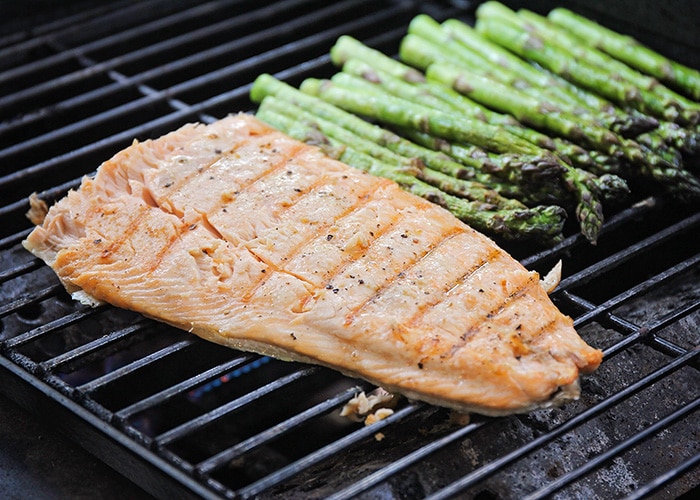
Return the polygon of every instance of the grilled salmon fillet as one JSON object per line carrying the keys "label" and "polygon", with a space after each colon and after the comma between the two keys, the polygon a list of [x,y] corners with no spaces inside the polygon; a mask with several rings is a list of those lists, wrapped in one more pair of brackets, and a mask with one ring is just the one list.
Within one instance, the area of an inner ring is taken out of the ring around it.
{"label": "grilled salmon fillet", "polygon": [[578,374],[592,371],[601,363],[602,352],[587,345],[574,330],[572,320],[554,307],[535,272],[530,272],[488,238],[475,231],[443,209],[400,189],[394,182],[367,174],[325,156],[318,148],[294,140],[247,114],[236,114],[209,125],[189,124],[158,139],[135,143],[101,165],[94,177],[84,177],[80,187],[55,204],[24,242],[24,246],[52,267],[68,291],[81,301],[105,302],[142,313],[223,345],[285,359],[325,365],[411,398],[464,411],[500,416],[545,407],[578,396]]}

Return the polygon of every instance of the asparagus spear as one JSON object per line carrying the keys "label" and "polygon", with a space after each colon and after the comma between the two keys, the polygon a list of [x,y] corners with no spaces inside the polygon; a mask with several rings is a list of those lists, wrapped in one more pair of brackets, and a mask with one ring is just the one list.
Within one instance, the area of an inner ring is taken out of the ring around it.
{"label": "asparagus spear", "polygon": [[517,200],[505,198],[486,186],[473,180],[455,178],[444,173],[427,168],[419,158],[402,156],[372,141],[367,140],[335,123],[316,116],[289,102],[279,99],[274,96],[267,96],[260,105],[260,109],[264,109],[268,112],[275,113],[300,121],[306,125],[317,129],[326,136],[386,163],[392,164],[401,169],[413,172],[418,178],[451,194],[484,203],[484,209],[528,209],[525,205]]}
{"label": "asparagus spear", "polygon": [[438,46],[443,57],[480,75],[510,86],[538,99],[542,98],[542,89],[546,89],[548,105],[575,116],[579,119],[600,125],[625,135],[653,129],[657,124],[656,120],[638,113],[634,114],[622,112],[610,102],[575,86],[553,74],[533,66],[496,44],[489,41],[470,27],[457,19],[448,19],[441,25],[424,14],[414,17],[409,26],[409,34],[414,34]]}
{"label": "asparagus spear", "polygon": [[[642,147],[636,142],[625,139],[619,139],[618,145],[612,144],[606,147],[594,141],[588,136],[590,148],[615,156],[620,155],[638,168],[638,175],[653,179],[668,191],[686,200],[695,200],[700,199],[700,180],[688,171],[675,165],[655,152]],[[460,68],[440,63],[436,63],[428,67],[427,78],[444,82],[482,102],[491,102],[492,106],[509,106],[513,113],[523,113],[523,121],[531,116],[524,113],[534,113],[537,109],[533,104],[520,101],[506,100],[514,95],[508,88],[491,81],[482,79],[475,75],[470,75]],[[542,126],[549,126],[552,130],[551,123],[553,114],[546,117],[540,117]],[[567,131],[563,128],[559,133]],[[539,118],[533,114],[534,119]],[[575,136],[569,138],[575,140]]]}
{"label": "asparagus spear", "polygon": [[262,74],[255,80],[250,93],[251,99],[259,104],[265,96],[274,95],[301,108],[311,112],[315,115],[340,124],[345,128],[364,138],[381,145],[402,156],[418,158],[431,168],[457,178],[471,179],[487,185],[503,196],[517,199],[529,205],[547,202],[557,197],[548,194],[542,190],[534,192],[519,185],[505,181],[489,173],[500,168],[485,155],[469,157],[458,163],[447,156],[417,145],[388,130],[368,122],[314,96],[302,92],[268,74]]}
{"label": "asparagus spear", "polygon": [[449,210],[456,216],[478,230],[506,239],[534,238],[550,244],[560,240],[565,213],[559,206],[543,206],[531,208],[511,208],[495,209],[492,205],[478,201],[473,201],[451,195],[419,179],[403,166],[387,163],[360,151],[349,145],[321,134],[316,128],[270,109],[266,104],[270,97],[265,97],[257,113],[260,119],[298,139],[314,143],[325,142],[331,146],[324,150],[333,152],[336,158],[350,165],[376,175],[392,179],[407,190]]}
{"label": "asparagus spear", "polygon": [[[520,121],[538,128],[547,130],[558,136],[566,138],[588,149],[595,149],[612,155],[622,154],[631,160],[637,161],[642,159],[640,155],[622,142],[618,136],[606,128],[579,121],[573,116],[547,108],[542,102],[515,89],[475,74],[466,69],[449,63],[435,62],[426,69],[428,79],[442,83],[475,100],[500,111],[510,113]],[[401,56],[411,60],[415,45],[411,43],[403,43]],[[409,41],[415,39],[409,35],[403,41]]]}
{"label": "asparagus spear", "polygon": [[448,112],[458,112],[493,125],[499,125],[509,132],[522,138],[542,148],[554,150],[555,146],[551,138],[530,128],[525,127],[511,116],[494,112],[443,85],[438,85],[432,82],[409,83],[383,70],[382,60],[367,62],[352,58],[345,61],[342,72],[363,78],[368,81],[378,85],[393,95],[440,110]]}
{"label": "asparagus spear", "polygon": [[[343,66],[343,72],[358,76],[383,87],[393,94],[438,109],[463,113],[491,124],[502,126],[512,133],[541,147],[555,151],[559,155],[571,160],[575,166],[596,172],[600,171],[599,159],[591,156],[589,152],[573,143],[559,138],[554,139],[522,125],[510,115],[496,113],[443,85],[425,81],[423,74],[413,68],[395,60],[349,36],[343,36],[336,43],[331,51],[333,63]],[[460,146],[450,146],[452,156],[458,159],[466,157]],[[412,26],[419,26],[426,22],[433,22],[429,17],[421,15],[413,19]],[[605,173],[613,173],[609,167],[613,162],[609,155],[604,161]],[[336,75],[332,78],[337,82],[340,75]],[[433,143],[433,149],[440,150]],[[518,179],[511,179],[515,182],[522,182]]]}
{"label": "asparagus spear", "polygon": [[[486,39],[469,26],[456,19],[449,19],[442,23],[442,30],[466,50],[479,53],[483,58],[496,67],[491,73],[500,81],[504,81],[504,74],[513,73],[515,78],[524,78],[539,89],[531,89],[530,94],[536,94],[536,90],[546,89],[546,95],[550,101],[553,93],[558,106],[581,119],[596,121],[625,137],[636,137],[642,133],[656,135],[666,143],[665,149],[677,149],[694,154],[699,152],[698,127],[681,128],[670,122],[660,122],[656,119],[632,109],[623,110],[615,106],[610,102],[557,78],[545,71],[533,67],[518,57]],[[429,33],[431,24],[423,21],[422,17],[418,17],[410,24],[418,26],[420,33]],[[578,104],[572,103],[568,105],[555,96],[568,93],[572,99],[579,99]]]}
{"label": "asparagus spear", "polygon": [[[306,87],[309,91],[337,105],[353,112],[387,122],[395,126],[414,129],[455,142],[473,142],[471,133],[465,134],[463,127],[470,126],[469,121],[401,99],[388,96],[365,95],[336,86],[329,81],[324,82],[313,79],[306,79],[302,85],[302,90]],[[597,189],[595,176],[579,169],[569,168],[565,173],[568,186],[577,198],[576,214],[581,225],[581,231],[590,241],[595,242],[603,221],[603,212]],[[497,140],[503,140],[495,151],[505,151],[508,142],[523,142],[511,134],[501,134]],[[529,143],[525,143],[529,152],[544,151]],[[494,133],[502,130],[492,127]],[[493,139],[487,143],[493,148]],[[472,122],[482,124],[478,120]]]}
{"label": "asparagus spear", "polygon": [[[469,116],[470,110],[465,107],[452,106],[430,92],[429,88],[424,86],[416,87],[396,79],[392,80],[390,76],[374,70],[359,61],[352,59],[346,62],[342,73],[338,73],[332,77],[332,81],[339,86],[350,90],[355,89],[360,92],[367,93],[382,97],[386,88],[394,96],[441,111],[448,113],[463,113]],[[541,178],[557,177],[565,167],[559,164],[549,161],[541,163],[536,156],[532,162],[526,161],[527,157],[523,155],[501,155],[502,158],[493,158],[495,163],[502,167],[499,173],[513,174],[512,180],[519,182],[536,182]],[[544,141],[540,140],[540,134],[521,127],[503,125],[504,129],[541,147],[542,141],[549,147],[551,140]],[[363,75],[366,79],[355,77],[354,72]],[[517,168],[517,172],[507,172],[507,169]],[[497,161],[506,158],[513,161]],[[525,131],[521,135],[518,131]],[[370,83],[370,80],[377,83]]]}
{"label": "asparagus spear", "polygon": [[[427,15],[421,14],[413,18],[407,32],[429,42],[439,49],[444,59],[465,67],[481,75],[518,88],[525,92],[529,91],[531,86],[548,87],[550,100],[556,106],[583,106],[582,97],[564,88],[547,74],[534,67],[495,44],[490,45],[488,52],[484,51],[486,44],[490,42],[477,33],[479,41],[469,40],[464,44],[465,31],[472,29],[464,24],[458,32],[453,29],[456,20],[448,20],[442,25]],[[502,71],[510,67],[513,71]],[[476,44],[478,49],[472,48]]]}
{"label": "asparagus spear", "polygon": [[[440,106],[449,105],[456,111],[464,113],[491,124],[504,126],[511,132],[541,147],[552,150],[565,157],[579,160],[579,166],[595,163],[588,157],[586,151],[571,142],[553,139],[521,124],[510,115],[497,113],[443,85],[438,85],[426,81],[423,73],[409,66],[397,61],[349,36],[341,36],[331,50],[333,63],[343,67],[343,71],[356,75],[383,86],[392,93],[414,100],[422,99],[424,104],[430,95],[434,105],[436,104],[435,97],[441,101]],[[418,15],[411,24],[412,26],[426,16]],[[646,130],[651,125],[647,121],[642,128]]]}
{"label": "asparagus spear", "polygon": [[414,83],[426,81],[424,74],[420,71],[404,64],[399,61],[385,55],[383,53],[364,44],[358,40],[348,35],[343,35],[337,39],[336,43],[332,47],[330,53],[332,62],[341,68],[349,59],[358,59],[374,65],[380,65],[385,72],[403,80],[404,81]]}
{"label": "asparagus spear", "polygon": [[643,92],[635,86],[618,80],[612,79],[606,74],[595,67],[573,58],[565,52],[547,44],[541,39],[533,34],[508,23],[499,22],[492,19],[480,18],[477,23],[477,29],[490,39],[508,48],[522,57],[533,61],[574,83],[599,94],[622,106],[631,106],[645,113],[664,119],[675,121],[680,119],[680,113],[676,107],[665,107],[661,101],[652,95]]}
{"label": "asparagus spear", "polygon": [[527,31],[534,31],[548,43],[559,46],[578,59],[599,67],[610,75],[610,78],[616,79],[621,78],[632,83],[638,87],[657,96],[665,106],[677,108],[686,124],[697,123],[700,118],[700,104],[690,100],[665,86],[656,79],[645,75],[592,46],[588,46],[580,39],[550,22],[546,18],[526,9],[520,9],[516,17],[522,19]]}
{"label": "asparagus spear", "polygon": [[680,112],[679,103],[674,101],[670,104],[652,92],[619,78],[612,78],[607,70],[602,70],[586,58],[576,57],[563,47],[561,42],[551,43],[544,33],[527,24],[522,18],[499,2],[490,1],[481,5],[477,10],[477,18],[476,29],[487,38],[499,44],[523,58],[534,61],[575,84],[601,95],[622,106],[631,106],[645,113],[667,120],[688,123],[685,116]]}
{"label": "asparagus spear", "polygon": [[380,96],[373,94],[364,95],[341,87],[328,80],[307,79],[302,85],[301,90],[314,88],[309,93],[319,96],[325,100],[351,112],[396,126],[415,128],[450,140],[472,144],[497,153],[514,153],[535,156],[539,156],[542,162],[558,162],[551,153],[517,137],[498,127],[462,116],[457,116],[436,110],[387,94]]}
{"label": "asparagus spear", "polygon": [[548,14],[548,18],[555,24],[561,26],[574,33],[582,40],[597,47],[628,65],[671,85],[695,100],[700,100],[700,72],[665,57],[649,48],[642,45],[636,40],[631,37],[620,34],[601,25],[563,8],[555,8]]}

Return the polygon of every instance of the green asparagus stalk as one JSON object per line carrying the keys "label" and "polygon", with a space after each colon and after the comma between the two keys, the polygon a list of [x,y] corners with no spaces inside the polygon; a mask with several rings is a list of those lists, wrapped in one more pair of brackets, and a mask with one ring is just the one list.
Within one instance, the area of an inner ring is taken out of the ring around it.
{"label": "green asparagus stalk", "polygon": [[[443,106],[449,104],[455,111],[464,113],[491,124],[504,126],[511,132],[543,148],[553,150],[565,157],[576,157],[583,158],[586,154],[585,150],[570,142],[559,140],[555,141],[551,138],[521,124],[510,115],[497,113],[443,85],[438,85],[426,81],[423,74],[415,69],[391,58],[376,50],[366,46],[359,41],[349,36],[341,36],[331,50],[332,59],[335,64],[343,67],[343,71],[356,75],[383,86],[393,94],[413,100],[423,99],[423,104],[427,104],[428,97],[440,99],[440,109],[446,110]],[[424,17],[422,15],[415,18],[412,25]],[[648,121],[643,128],[649,129]],[[431,104],[436,105],[434,100]]]}
{"label": "green asparagus stalk", "polygon": [[447,112],[457,112],[493,125],[499,125],[509,132],[522,138],[542,148],[553,150],[555,145],[550,137],[529,128],[525,127],[511,116],[494,112],[443,85],[438,85],[432,82],[409,83],[386,72],[381,69],[381,61],[377,61],[372,65],[356,59],[348,59],[343,66],[343,72],[352,75],[362,78],[380,87],[394,95],[430,107]]}
{"label": "green asparagus stalk", "polygon": [[483,203],[483,208],[488,210],[501,209],[516,209],[523,210],[528,209],[524,204],[516,200],[506,198],[482,184],[472,180],[456,178],[438,171],[427,168],[419,158],[402,156],[374,142],[367,140],[335,123],[316,116],[293,104],[272,96],[267,96],[259,107],[267,112],[280,114],[301,122],[320,131],[324,135],[341,143],[346,146],[350,146],[381,161],[395,166],[408,172],[413,172],[416,177],[439,188],[447,193]]}
{"label": "green asparagus stalk", "polygon": [[[676,101],[669,102],[633,83],[619,78],[611,78],[609,71],[593,64],[586,57],[576,57],[563,46],[563,40],[547,37],[545,32],[536,30],[534,26],[527,23],[513,11],[497,1],[487,1],[477,9],[477,19],[476,28],[481,34],[525,59],[532,60],[575,84],[601,95],[622,106],[631,106],[645,113],[667,120],[688,123],[680,109],[680,104]],[[697,112],[694,117],[697,122]]]}
{"label": "green asparagus stalk", "polygon": [[[588,151],[570,142],[558,138],[554,139],[524,126],[508,115],[496,113],[443,85],[425,81],[422,73],[375,50],[366,46],[354,38],[343,36],[336,43],[331,51],[333,63],[343,66],[343,72],[358,76],[384,88],[394,95],[448,112],[464,113],[492,124],[502,126],[512,133],[541,147],[555,151],[560,155],[572,161],[575,166],[592,171],[599,171],[597,160],[591,157]],[[461,146],[449,146],[451,155],[459,160],[466,156]],[[419,26],[426,22],[435,22],[423,15],[415,17],[412,26]],[[537,170],[528,165],[517,166],[521,169]],[[333,77],[334,81],[339,82],[340,74]],[[425,145],[425,138],[419,138],[419,142]],[[521,183],[522,179],[510,179],[514,182]],[[605,173],[614,173],[608,168]],[[432,148],[439,150],[433,142]],[[363,60],[354,58],[359,55]],[[613,163],[608,157],[607,163]]]}
{"label": "green asparagus stalk", "polygon": [[606,73],[580,60],[573,58],[565,52],[545,43],[542,39],[512,24],[481,17],[477,23],[477,29],[488,38],[500,44],[524,58],[531,60],[577,85],[597,93],[621,106],[631,106],[645,113],[667,120],[675,121],[680,119],[679,109],[673,107],[665,107],[661,101],[651,94],[645,93],[635,86],[609,77]]}
{"label": "green asparagus stalk", "polygon": [[[436,62],[428,67],[426,74],[429,80],[440,82],[475,100],[500,111],[510,113],[520,121],[540,129],[545,129],[558,136],[566,138],[588,149],[595,149],[612,155],[621,154],[634,161],[641,160],[641,156],[632,148],[626,147],[618,136],[606,128],[579,121],[565,113],[553,111],[540,101],[522,93],[515,89],[475,74],[461,67],[446,63]],[[402,55],[410,59],[414,45],[406,43],[402,45]],[[411,40],[410,35],[403,40]]]}
{"label": "green asparagus stalk", "polygon": [[[531,86],[548,88],[550,101],[553,105],[569,107],[573,106],[580,107],[584,104],[580,95],[564,88],[549,75],[487,40],[479,34],[475,33],[479,40],[470,40],[471,28],[460,22],[460,30],[456,31],[455,20],[448,20],[442,25],[427,15],[421,14],[412,19],[407,32],[431,43],[441,54],[445,60],[467,68],[473,72],[511,86],[517,86],[521,91],[528,92]],[[486,44],[491,44],[485,52]],[[513,71],[504,71],[507,67]]]}
{"label": "green asparagus stalk", "polygon": [[[415,177],[404,166],[384,162],[345,143],[325,136],[325,141],[330,146],[325,150],[334,152],[336,158],[352,166],[366,171],[372,174],[392,179],[406,190],[446,208],[456,216],[476,229],[507,240],[533,238],[550,244],[561,240],[565,212],[558,206],[543,206],[531,208],[499,209],[480,201],[473,201],[451,195]],[[309,140],[316,145],[322,136],[316,128],[270,109],[265,105],[268,98],[264,98],[257,113],[260,119],[296,138],[303,141]]]}
{"label": "green asparagus stalk", "polygon": [[573,12],[563,8],[555,8],[548,14],[548,18],[555,24],[565,28],[576,35],[583,41],[597,47],[628,65],[656,78],[679,90],[695,100],[700,100],[700,72],[669,59],[641,44],[634,38],[620,34]]}
{"label": "green asparagus stalk", "polygon": [[[606,200],[619,202],[627,197],[629,190],[626,182],[619,176],[604,172],[600,177],[581,169],[568,167],[562,177],[563,184],[571,193],[561,192],[553,195],[553,199],[547,201],[554,204],[558,198],[560,203],[565,200],[573,193],[576,200],[576,215],[581,227],[581,231],[588,240],[595,243],[604,219],[602,202]],[[417,131],[403,130],[405,135],[420,144],[433,149],[444,152],[460,160],[469,154],[462,147]],[[552,192],[550,187],[547,192]]]}
{"label": "green asparagus stalk", "polygon": [[549,44],[557,45],[576,58],[599,67],[610,75],[610,78],[617,79],[621,78],[658,97],[664,106],[675,108],[679,110],[685,124],[697,123],[700,118],[700,104],[691,100],[660,83],[657,79],[645,75],[592,46],[587,45],[564,29],[553,24],[544,17],[526,9],[520,9],[517,14],[517,18],[522,19],[527,30],[531,32],[535,31],[539,36]]}
{"label": "green asparagus stalk", "polygon": [[[636,142],[620,138],[618,144],[603,147],[598,143],[592,141],[588,143],[592,149],[615,156],[620,155],[638,168],[638,175],[652,179],[661,185],[668,191],[686,200],[695,200],[700,199],[700,180],[691,173],[671,163],[666,159],[655,152],[641,147]],[[522,113],[522,122],[530,117],[524,113],[533,113],[537,108],[531,103],[529,108],[525,107],[517,108],[523,105],[522,101],[507,101],[508,97],[513,97],[514,91],[507,95],[511,89],[467,73],[460,68],[439,63],[435,63],[429,67],[426,74],[428,78],[443,82],[481,102],[490,102],[493,107],[504,106],[509,106],[512,114]],[[547,118],[555,116],[551,114],[541,118],[540,126],[548,126]]]}
{"label": "green asparagus stalk", "polygon": [[[431,94],[427,87],[418,88],[399,80],[393,79],[385,73],[381,75],[357,60],[349,60],[344,67],[344,72],[335,74],[331,79],[336,85],[351,90],[356,90],[365,94],[372,94],[380,98],[388,94],[383,91],[387,87],[391,95],[447,113],[460,113],[469,114],[468,110],[450,105],[436,96]],[[559,176],[564,167],[558,163],[550,161],[543,163],[538,161],[538,157],[533,157],[531,162],[526,155],[501,155],[510,157],[515,156],[511,162],[499,164],[503,167],[519,169],[515,174],[518,182],[537,182],[541,179]],[[521,127],[501,125],[504,129],[541,147],[538,133]],[[346,70],[364,75],[376,83],[370,83],[370,81],[345,72]],[[522,135],[517,132],[521,130],[525,131]],[[550,145],[551,139],[544,143]],[[504,170],[502,168],[499,173],[503,174]]]}
{"label": "green asparagus stalk", "polygon": [[557,164],[557,159],[549,152],[517,137],[499,127],[462,116],[455,116],[387,94],[380,96],[373,94],[364,95],[341,87],[328,80],[322,81],[310,78],[304,81],[300,90],[306,91],[353,113],[380,121],[394,126],[414,128],[452,141],[469,143],[497,153],[514,153],[535,156],[539,156],[541,162],[549,161]]}
{"label": "green asparagus stalk", "polygon": [[485,155],[489,160],[489,172],[495,174],[511,183],[522,187],[529,195],[527,199],[517,196],[520,200],[530,205],[534,203],[565,203],[569,195],[558,178],[547,179],[547,182],[532,182],[524,178],[523,173],[527,173],[528,169],[536,170],[536,167],[523,164],[521,158],[511,155],[498,155],[490,154],[476,147],[462,144],[456,144],[441,138],[409,128],[398,128],[399,133],[414,143],[434,151],[444,153],[461,164],[467,164],[475,158],[479,158]]}
{"label": "green asparagus stalk", "polygon": [[341,67],[350,59],[356,59],[361,60],[375,67],[380,66],[384,72],[409,83],[420,83],[426,81],[424,74],[420,71],[412,67],[406,65],[397,60],[387,56],[381,52],[368,46],[356,39],[348,35],[344,35],[339,37],[330,50],[331,60],[336,66]]}
{"label": "green asparagus stalk", "polygon": [[345,128],[364,138],[379,144],[404,157],[418,158],[431,168],[456,178],[470,179],[489,186],[504,197],[515,198],[529,205],[551,202],[557,198],[542,190],[534,192],[519,185],[506,181],[489,173],[501,168],[490,160],[486,154],[469,157],[458,163],[444,154],[427,149],[401,137],[394,133],[364,120],[316,97],[302,92],[268,74],[262,74],[255,81],[250,92],[251,98],[255,103],[260,103],[264,97],[272,95],[277,96],[284,100],[327,120],[340,124]]}
{"label": "green asparagus stalk", "polygon": [[623,135],[627,135],[653,129],[658,124],[655,119],[638,113],[634,114],[623,112],[608,101],[572,85],[567,81],[539,68],[533,66],[489,40],[461,21],[454,19],[448,19],[441,25],[424,14],[415,17],[409,26],[409,34],[414,34],[438,46],[442,57],[458,65],[464,66],[472,72],[518,89],[522,92],[541,100],[542,90],[546,89],[548,106],[576,116],[579,120],[583,120],[603,126]]}
{"label": "green asparagus stalk", "polygon": [[[510,116],[493,112],[443,85],[430,82],[409,83],[384,71],[380,67],[387,56],[380,54],[364,55],[370,59],[372,64],[350,58],[344,61],[343,73],[348,73],[366,79],[369,83],[364,86],[366,91],[371,84],[378,85],[399,97],[447,112],[463,113],[494,125],[500,125],[510,132],[540,147],[554,151],[566,161],[571,161],[574,166],[592,171],[598,171],[597,160],[591,157],[588,151],[573,143],[559,138],[552,138],[522,125]],[[554,170],[550,168],[544,173],[540,173],[538,168],[531,164],[522,165],[517,167],[529,176],[534,174],[559,175],[563,169]],[[351,82],[342,74],[337,74],[331,79],[337,83],[345,82],[348,86]],[[520,179],[510,179],[514,182],[524,182]]]}
{"label": "green asparagus stalk", "polygon": [[[562,91],[580,99],[578,104],[567,106],[561,99],[557,100],[558,105],[581,120],[597,121],[624,137],[635,137],[648,133],[657,135],[665,141],[668,147],[694,154],[699,152],[698,127],[681,128],[670,122],[660,122],[654,118],[632,109],[622,110],[608,101],[557,78],[545,71],[539,70],[528,64],[518,57],[486,39],[466,24],[456,19],[448,19],[442,25],[443,30],[466,49],[480,54],[492,64],[501,69],[491,72],[503,82],[503,73],[513,73],[516,78],[522,77],[537,87],[529,93],[533,94],[539,89],[541,95],[546,94],[549,102],[553,93],[557,95],[556,90],[563,86]],[[428,32],[427,28],[422,28],[420,32]]]}
{"label": "green asparagus stalk", "polygon": [[[412,102],[387,95],[381,96],[356,92],[338,86],[329,81],[322,81],[314,79],[306,79],[302,85],[302,91],[306,88],[309,93],[320,96],[324,99],[349,111],[388,123],[394,126],[414,129],[455,142],[477,143],[476,139],[483,142],[479,145],[497,152],[503,152],[508,149],[506,144],[516,141],[522,143],[520,139],[495,127],[492,133],[501,132],[499,139],[494,136],[485,144],[480,137],[475,137],[472,130],[466,132],[463,128],[484,123],[474,120],[471,124],[463,118],[412,103]],[[590,241],[595,241],[603,221],[603,211],[596,185],[596,176],[579,169],[571,168],[566,170],[567,183],[575,194],[578,202],[576,211],[582,232]],[[530,153],[535,153],[543,150],[525,142]],[[494,149],[494,140],[506,141]],[[526,148],[523,144],[521,151]]]}

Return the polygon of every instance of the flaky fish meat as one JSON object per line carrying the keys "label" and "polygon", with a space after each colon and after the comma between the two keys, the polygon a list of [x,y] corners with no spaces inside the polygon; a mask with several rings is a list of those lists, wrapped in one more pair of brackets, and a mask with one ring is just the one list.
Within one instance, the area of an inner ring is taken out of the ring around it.
{"label": "flaky fish meat", "polygon": [[445,210],[400,189],[394,182],[364,173],[325,156],[320,149],[288,137],[249,114],[238,113],[208,125],[190,124],[157,139],[134,143],[109,160],[44,214],[32,214],[38,224],[23,245],[46,262],[74,297],[90,304],[108,303],[181,328],[216,343],[283,359],[323,365],[371,382],[393,393],[462,411],[501,416],[549,406],[579,396],[578,375],[596,370],[603,353],[585,343],[574,329],[572,319],[561,313],[549,298],[536,272],[529,271],[488,238],[464,224]]}

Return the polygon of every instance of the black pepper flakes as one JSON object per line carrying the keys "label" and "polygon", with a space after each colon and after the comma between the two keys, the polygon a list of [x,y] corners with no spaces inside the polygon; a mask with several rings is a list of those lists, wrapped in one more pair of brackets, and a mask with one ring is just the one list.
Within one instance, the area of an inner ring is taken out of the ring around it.
{"label": "black pepper flakes", "polygon": [[332,240],[334,236],[332,234],[328,234],[326,237],[327,242],[328,241]]}

